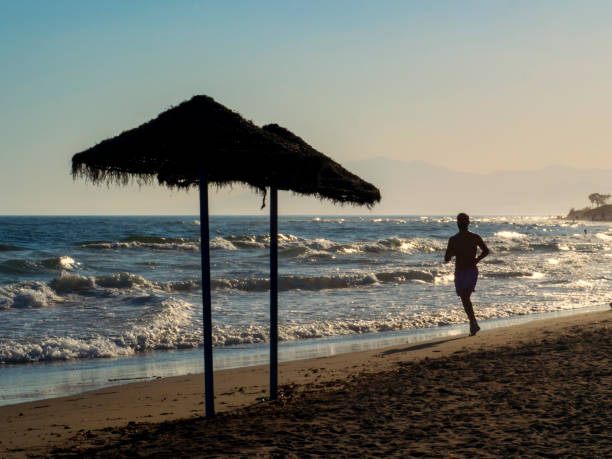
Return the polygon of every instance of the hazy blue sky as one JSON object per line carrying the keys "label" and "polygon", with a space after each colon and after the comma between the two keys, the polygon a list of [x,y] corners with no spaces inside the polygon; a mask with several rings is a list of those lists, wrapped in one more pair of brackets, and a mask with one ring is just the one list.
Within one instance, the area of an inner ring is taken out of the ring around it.
{"label": "hazy blue sky", "polygon": [[[468,172],[488,172],[499,169],[535,169],[553,164],[612,169],[611,141],[612,108],[612,2],[606,1],[288,1],[16,1],[0,0],[0,213],[197,213],[197,196],[151,188],[100,188],[71,180],[68,161],[73,154],[147,120],[194,94],[207,94],[258,124],[273,122],[286,126],[341,163],[382,156],[407,161],[418,159]],[[211,197],[212,210],[223,212]]]}

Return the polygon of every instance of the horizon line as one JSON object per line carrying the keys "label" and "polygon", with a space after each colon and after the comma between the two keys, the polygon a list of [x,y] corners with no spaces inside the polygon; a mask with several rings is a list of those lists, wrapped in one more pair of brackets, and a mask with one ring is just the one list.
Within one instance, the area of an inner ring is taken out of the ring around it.
{"label": "horizon line", "polygon": [[[298,213],[278,214],[279,216],[290,217],[391,217],[425,217],[456,216],[458,212],[451,213],[392,213],[370,214],[352,214],[330,213],[320,213],[312,214],[308,213],[300,214]],[[0,213],[0,218],[3,217],[179,217],[200,218],[199,214],[103,214],[64,214],[60,213],[54,214],[4,214]],[[536,213],[508,213],[504,214],[484,213],[473,212],[469,214],[473,216],[494,217],[535,217],[566,218],[560,215]],[[269,217],[269,213],[259,214],[218,214],[209,214],[210,217]]]}

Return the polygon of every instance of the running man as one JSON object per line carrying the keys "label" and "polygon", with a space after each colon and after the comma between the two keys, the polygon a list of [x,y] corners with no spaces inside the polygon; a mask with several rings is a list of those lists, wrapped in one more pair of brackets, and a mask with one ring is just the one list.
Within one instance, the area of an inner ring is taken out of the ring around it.
{"label": "running man", "polygon": [[[467,230],[470,223],[469,216],[464,213],[457,214],[457,225],[460,231],[449,239],[448,246],[444,257],[445,262],[449,262],[453,256],[456,258],[455,273],[455,280],[454,278],[456,293],[461,299],[465,311],[468,316],[470,323],[470,336],[474,336],[480,329],[475,316],[471,299],[471,294],[474,292],[477,281],[478,275],[477,263],[489,254],[489,250],[480,236]],[[481,250],[480,256],[476,256],[478,246]]]}

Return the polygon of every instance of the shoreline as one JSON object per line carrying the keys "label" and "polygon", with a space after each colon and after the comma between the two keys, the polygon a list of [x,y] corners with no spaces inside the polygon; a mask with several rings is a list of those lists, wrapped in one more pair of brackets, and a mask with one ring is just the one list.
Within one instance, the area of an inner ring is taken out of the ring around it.
{"label": "shoreline", "polygon": [[[0,407],[0,456],[21,457],[27,454],[47,454],[53,447],[64,444],[70,448],[79,445],[95,446],[97,440],[82,438],[89,431],[107,429],[109,433],[114,429],[133,423],[155,423],[188,419],[200,419],[203,414],[203,376],[199,373],[144,382],[130,383],[76,395]],[[281,363],[279,367],[279,384],[285,393],[302,388],[320,392],[339,383],[395,370],[400,366],[416,362],[431,362],[484,352],[499,352],[499,348],[512,349],[531,343],[535,345],[557,336],[568,335],[568,330],[604,329],[609,336],[612,314],[609,310],[569,315],[557,318],[532,321],[519,325],[481,331],[476,337],[469,337],[465,334],[412,344]],[[257,402],[268,393],[268,369],[266,365],[215,371],[216,408],[218,413],[239,412],[278,404],[280,402]],[[95,432],[96,439],[102,434]]]}
{"label": "shoreline", "polygon": [[[128,357],[117,357],[106,359],[81,359],[52,362],[38,362],[0,366],[5,381],[0,390],[0,407],[55,398],[80,395],[87,392],[114,387],[132,382],[145,382],[157,379],[203,373],[202,348],[182,350],[154,351]],[[332,356],[351,352],[380,349],[386,347],[414,343],[418,343],[465,334],[467,325],[463,323],[427,328],[390,331],[316,338],[307,340],[282,342],[279,347],[279,362],[285,362]],[[215,348],[214,353],[215,372],[235,368],[242,368],[268,364],[269,348],[267,342],[244,346]],[[482,320],[480,323],[483,331],[527,323],[533,321],[608,309],[601,305],[572,309],[562,309],[555,311]]]}

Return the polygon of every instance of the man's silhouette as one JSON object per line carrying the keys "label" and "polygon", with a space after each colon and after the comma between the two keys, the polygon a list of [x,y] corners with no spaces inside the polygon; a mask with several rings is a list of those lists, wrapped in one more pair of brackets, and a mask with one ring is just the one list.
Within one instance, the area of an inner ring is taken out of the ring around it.
{"label": "man's silhouette", "polygon": [[[445,256],[445,262],[449,262],[453,256],[456,258],[455,275],[455,286],[457,295],[461,298],[464,309],[470,321],[470,336],[475,335],[480,329],[475,316],[472,303],[470,298],[475,289],[478,275],[477,263],[489,254],[489,250],[482,239],[479,235],[468,231],[468,227],[470,222],[468,214],[463,213],[457,214],[457,224],[460,231],[450,238],[448,244]],[[476,256],[478,246],[481,250],[480,256]]]}

